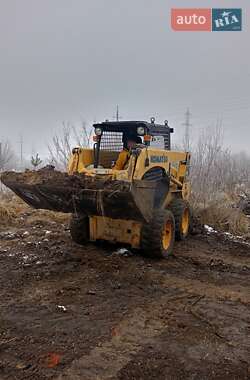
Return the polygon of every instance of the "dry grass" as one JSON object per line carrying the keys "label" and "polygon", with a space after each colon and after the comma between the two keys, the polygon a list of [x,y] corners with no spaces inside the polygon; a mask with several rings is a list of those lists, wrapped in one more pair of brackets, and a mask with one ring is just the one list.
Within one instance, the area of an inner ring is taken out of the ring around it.
{"label": "dry grass", "polygon": [[224,202],[218,202],[211,204],[207,207],[202,209],[196,209],[195,213],[199,215],[201,223],[209,225],[213,227],[217,230],[229,232],[235,235],[240,235],[248,237],[250,233],[250,219],[243,213],[237,208],[233,208]]}
{"label": "dry grass", "polygon": [[2,226],[11,225],[16,223],[20,214],[24,212],[28,209],[28,206],[17,197],[13,195],[9,192],[3,192],[1,193],[0,194],[0,226]]}
{"label": "dry grass", "polygon": [[[191,199],[191,202],[194,210],[194,214],[199,217],[201,223],[209,225],[219,231],[229,232],[234,235],[240,235],[249,239],[250,235],[250,218],[242,212],[240,208],[240,204],[242,189],[235,186],[235,189],[231,191],[220,191],[213,193],[210,201],[206,198],[205,205],[198,202],[199,197],[197,198],[195,193],[193,192]],[[246,190],[244,191],[246,194],[247,189],[243,188]]]}
{"label": "dry grass", "polygon": [[6,225],[12,223],[12,222],[14,218],[14,214],[6,205],[1,202],[0,205],[0,225]]}
{"label": "dry grass", "polygon": [[42,224],[44,225],[49,222],[54,222],[60,224],[64,224],[68,222],[70,217],[69,214],[67,214],[56,212],[44,210],[34,210],[34,212],[27,219],[27,224],[29,225],[38,224]]}
{"label": "dry grass", "polygon": [[60,224],[67,223],[70,217],[66,214],[49,211],[43,210],[36,210],[30,207],[25,203],[21,199],[9,192],[0,192],[0,226],[5,227],[11,225],[16,225],[23,224],[24,220],[20,217],[25,215],[25,222],[27,225],[40,224],[38,223],[45,225],[49,222],[54,222]]}

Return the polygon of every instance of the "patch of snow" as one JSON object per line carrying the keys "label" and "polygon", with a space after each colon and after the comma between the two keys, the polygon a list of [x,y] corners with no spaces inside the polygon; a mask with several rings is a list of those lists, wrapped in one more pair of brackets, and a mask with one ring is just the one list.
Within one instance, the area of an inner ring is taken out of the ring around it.
{"label": "patch of snow", "polygon": [[65,306],[61,305],[56,305],[58,306],[56,307],[64,312],[68,311],[67,310]]}
{"label": "patch of snow", "polygon": [[[244,240],[244,237],[240,236],[236,236],[229,232],[221,232],[221,234],[225,236],[228,240],[245,245],[250,246],[250,243]],[[219,232],[215,230],[210,226],[206,225],[204,225],[205,230],[206,228],[207,234],[215,233],[215,234]]]}
{"label": "patch of snow", "polygon": [[27,232],[26,230],[23,234],[23,236],[28,236],[29,234],[28,230]]}
{"label": "patch of snow", "polygon": [[125,248],[121,248],[116,252],[122,254],[123,254],[128,252],[129,251]]}
{"label": "patch of snow", "polygon": [[131,253],[128,249],[124,248],[121,248],[119,249],[112,253],[119,255],[126,256],[132,255],[131,254]]}
{"label": "patch of snow", "polygon": [[10,232],[4,232],[0,233],[0,239],[10,240],[14,240],[17,236],[17,234],[9,231]]}
{"label": "patch of snow", "polygon": [[47,230],[46,232],[45,230],[45,235],[48,235],[52,233],[52,231]]}
{"label": "patch of snow", "polygon": [[208,233],[218,233],[218,231],[214,230],[211,226],[205,225],[204,226],[204,227]]}

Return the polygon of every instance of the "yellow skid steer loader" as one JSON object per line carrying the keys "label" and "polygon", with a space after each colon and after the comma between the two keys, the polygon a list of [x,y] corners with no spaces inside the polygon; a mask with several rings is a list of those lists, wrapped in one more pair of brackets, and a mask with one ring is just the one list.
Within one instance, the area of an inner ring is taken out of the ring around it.
{"label": "yellow skid steer loader", "polygon": [[72,214],[70,229],[72,239],[79,244],[84,244],[100,240],[123,243],[153,256],[166,258],[172,253],[175,240],[184,240],[188,235],[190,229],[191,217],[188,201],[190,193],[190,186],[187,177],[191,155],[187,152],[171,151],[170,140],[173,129],[169,127],[166,121],[164,125],[156,124],[153,117],[150,122],[140,121],[124,121],[112,122],[106,121],[102,123],[94,124],[94,143],[93,150],[79,147],[73,149],[68,166],[68,173],[63,173],[46,167],[38,171],[27,171],[23,173],[4,172],[0,178],[4,184],[11,189],[28,204],[36,208],[53,210]]}

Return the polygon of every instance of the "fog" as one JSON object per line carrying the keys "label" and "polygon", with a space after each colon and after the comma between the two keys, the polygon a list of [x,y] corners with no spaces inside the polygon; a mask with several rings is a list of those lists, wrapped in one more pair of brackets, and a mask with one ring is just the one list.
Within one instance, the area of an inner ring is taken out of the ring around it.
{"label": "fog", "polygon": [[[119,104],[121,119],[148,119],[154,115],[159,122],[167,119],[176,131],[175,140],[180,139],[184,129],[185,113],[189,106],[191,113],[192,133],[194,139],[202,128],[214,125],[218,119],[222,121],[226,144],[235,152],[243,150],[249,152],[250,128],[250,79],[249,20],[245,17],[249,9],[249,1],[226,1],[226,7],[243,7],[243,32],[173,32],[170,25],[170,11],[172,7],[195,7],[208,6],[200,1],[190,1],[136,0],[52,0],[0,0],[0,139],[8,138],[18,151],[22,135],[24,154],[28,156],[33,150],[46,154],[46,146],[52,135],[60,130],[62,121],[68,121],[77,126],[84,120],[88,123],[114,118],[117,104]],[[225,7],[225,0],[209,1],[209,7]]]}

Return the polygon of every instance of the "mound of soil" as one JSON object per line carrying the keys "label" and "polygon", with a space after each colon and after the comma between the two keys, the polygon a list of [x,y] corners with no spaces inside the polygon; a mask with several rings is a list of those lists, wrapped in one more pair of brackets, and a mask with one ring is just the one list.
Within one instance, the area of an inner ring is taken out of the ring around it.
{"label": "mound of soil", "polygon": [[24,172],[20,173],[16,172],[4,172],[1,176],[1,180],[5,186],[10,188],[14,186],[23,185],[52,185],[56,188],[64,187],[69,188],[81,189],[86,188],[103,188],[110,184],[111,180],[106,178],[104,179],[96,176],[94,177],[84,175],[86,174],[81,174],[69,175],[65,173],[51,169],[44,168],[37,171],[32,171],[28,170]]}
{"label": "mound of soil", "polygon": [[43,209],[68,213],[83,213],[87,215],[96,215],[110,217],[116,219],[130,219],[142,221],[149,220],[152,215],[155,195],[163,197],[163,191],[157,192],[159,182],[136,180],[132,184],[128,181],[112,180],[112,177],[108,175],[96,175],[92,176],[81,174],[67,175],[69,174],[45,168],[38,171],[27,171],[23,173],[5,172],[1,177],[2,182],[30,206],[39,209]]}
{"label": "mound of soil", "polygon": [[[70,213],[86,209],[90,213],[96,211],[95,209],[106,198],[106,194],[110,196],[118,192],[120,193],[129,191],[129,183],[121,181],[114,181],[108,176],[89,176],[82,174],[69,175],[55,170],[45,168],[38,171],[26,171],[22,173],[12,172],[4,172],[1,177],[2,182],[29,205],[35,208]],[[101,194],[102,191],[106,193]]]}

